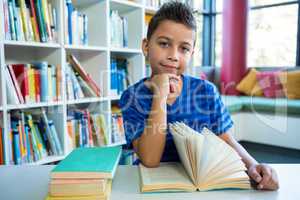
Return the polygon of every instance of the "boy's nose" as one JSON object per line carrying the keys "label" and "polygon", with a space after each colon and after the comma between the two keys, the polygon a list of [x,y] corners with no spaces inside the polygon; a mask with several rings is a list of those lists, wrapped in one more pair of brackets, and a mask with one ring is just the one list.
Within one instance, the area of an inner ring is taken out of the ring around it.
{"label": "boy's nose", "polygon": [[170,48],[168,56],[168,59],[176,62],[177,60],[178,62],[178,52],[176,48]]}

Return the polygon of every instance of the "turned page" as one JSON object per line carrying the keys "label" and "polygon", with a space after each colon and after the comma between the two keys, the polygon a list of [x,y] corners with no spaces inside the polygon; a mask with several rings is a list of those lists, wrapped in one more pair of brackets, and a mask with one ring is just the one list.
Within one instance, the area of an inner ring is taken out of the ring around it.
{"label": "turned page", "polygon": [[142,190],[147,191],[163,189],[162,190],[172,189],[176,190],[177,189],[182,189],[194,191],[196,189],[194,185],[186,173],[183,167],[180,163],[176,162],[168,162],[166,163],[161,163],[159,167],[155,168],[148,168],[141,164],[139,165],[141,175],[142,183]]}

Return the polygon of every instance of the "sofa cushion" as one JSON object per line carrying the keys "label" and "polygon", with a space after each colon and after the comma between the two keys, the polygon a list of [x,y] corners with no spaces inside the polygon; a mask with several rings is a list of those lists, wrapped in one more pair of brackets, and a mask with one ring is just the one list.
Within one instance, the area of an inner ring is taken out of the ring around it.
{"label": "sofa cushion", "polygon": [[290,71],[288,72],[284,72],[279,75],[280,80],[283,86],[286,97],[290,99],[300,99],[300,71]]}
{"label": "sofa cushion", "polygon": [[236,89],[240,92],[245,94],[249,96],[263,96],[263,92],[259,85],[256,77],[258,72],[257,70],[253,68],[247,74],[240,82],[236,87]]}
{"label": "sofa cushion", "polygon": [[284,97],[285,97],[281,82],[280,83],[279,77],[280,71],[264,71],[266,72],[261,72],[257,73],[257,79],[260,87],[262,88],[264,96],[269,98]]}

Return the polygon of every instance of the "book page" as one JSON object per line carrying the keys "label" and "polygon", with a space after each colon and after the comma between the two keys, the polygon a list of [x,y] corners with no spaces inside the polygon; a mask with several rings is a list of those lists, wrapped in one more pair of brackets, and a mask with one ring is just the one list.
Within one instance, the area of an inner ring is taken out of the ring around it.
{"label": "book page", "polygon": [[187,137],[177,132],[178,131],[174,128],[176,127],[172,127],[173,132],[176,132],[176,134],[172,134],[173,136],[174,142],[176,146],[177,151],[179,155],[181,162],[187,173],[193,182],[194,183],[196,183],[196,181],[191,165],[191,160],[190,156],[188,152],[189,150],[186,143],[186,139]]}
{"label": "book page", "polygon": [[142,191],[160,190],[173,189],[182,189],[187,188],[185,189],[193,191],[196,189],[191,180],[186,173],[183,167],[180,163],[174,162],[170,162],[166,163],[161,163],[159,167],[155,168],[148,168],[141,164],[139,166],[141,178],[142,186]]}
{"label": "book page", "polygon": [[206,182],[209,182],[221,179],[231,174],[234,174],[238,172],[245,172],[247,170],[243,162],[239,159],[240,160],[235,160],[235,161],[227,165],[221,165],[223,168],[218,171],[217,171],[213,174],[207,177]]}

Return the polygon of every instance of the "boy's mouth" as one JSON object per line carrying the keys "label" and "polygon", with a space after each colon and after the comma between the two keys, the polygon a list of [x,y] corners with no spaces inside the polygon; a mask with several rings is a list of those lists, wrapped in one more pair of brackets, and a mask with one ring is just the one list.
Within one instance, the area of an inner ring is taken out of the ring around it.
{"label": "boy's mouth", "polygon": [[170,69],[177,69],[179,68],[173,65],[163,64],[160,64],[164,67]]}

